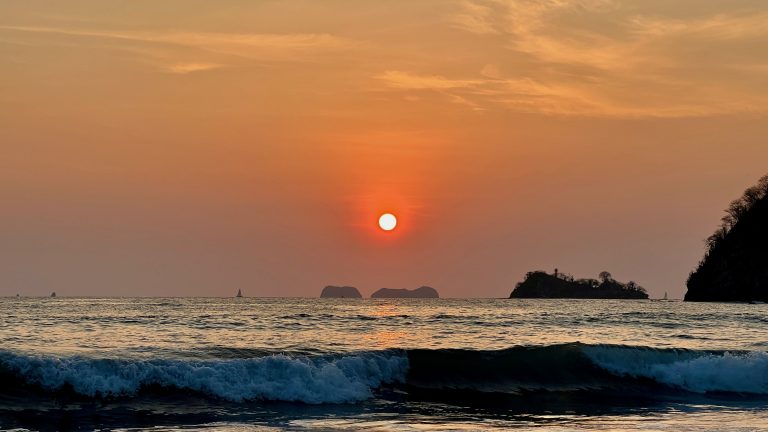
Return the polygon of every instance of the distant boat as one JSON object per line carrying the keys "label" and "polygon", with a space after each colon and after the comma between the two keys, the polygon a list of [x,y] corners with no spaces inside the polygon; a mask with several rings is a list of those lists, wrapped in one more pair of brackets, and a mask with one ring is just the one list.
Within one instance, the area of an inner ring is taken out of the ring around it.
{"label": "distant boat", "polygon": [[668,300],[668,296],[666,291],[664,294],[663,300]]}
{"label": "distant boat", "polygon": [[243,297],[243,295],[240,289],[239,289],[236,295],[237,298],[239,298]]}
{"label": "distant boat", "polygon": [[51,298],[55,298],[56,296],[56,292],[52,292],[50,296]]}

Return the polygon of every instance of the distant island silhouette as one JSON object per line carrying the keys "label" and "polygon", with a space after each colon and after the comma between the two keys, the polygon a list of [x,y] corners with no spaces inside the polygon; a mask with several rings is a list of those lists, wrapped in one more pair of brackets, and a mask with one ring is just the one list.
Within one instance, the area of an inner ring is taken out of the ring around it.
{"label": "distant island silhouette", "polygon": [[355,287],[347,286],[326,286],[322,291],[320,297],[323,298],[363,298],[359,291]]}
{"label": "distant island silhouette", "polygon": [[756,185],[747,189],[740,198],[732,202],[723,217],[721,226],[706,241],[706,252],[696,269],[690,275],[687,282],[688,289],[684,297],[685,301],[717,301],[768,302],[768,175],[761,178]]}
{"label": "distant island silhouette", "polygon": [[634,282],[622,283],[613,279],[609,272],[600,272],[599,279],[574,279],[571,275],[560,273],[556,270],[552,275],[542,271],[535,271],[527,273],[524,281],[519,282],[508,298],[569,298],[592,299],[647,299],[648,295],[645,289]]}
{"label": "distant island silhouette", "polygon": [[381,288],[371,295],[371,298],[439,298],[439,294],[433,287],[423,286],[414,290],[402,289]]}

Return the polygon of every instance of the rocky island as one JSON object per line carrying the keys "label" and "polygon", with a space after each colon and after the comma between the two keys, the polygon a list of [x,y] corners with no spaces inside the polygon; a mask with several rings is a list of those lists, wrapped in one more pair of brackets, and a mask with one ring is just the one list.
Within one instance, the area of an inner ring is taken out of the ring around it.
{"label": "rocky island", "polygon": [[347,286],[326,286],[322,291],[320,297],[323,298],[363,298],[359,291],[355,287]]}
{"label": "rocky island", "polygon": [[599,276],[600,280],[594,279],[579,279],[575,280],[572,276],[560,273],[556,270],[552,275],[542,271],[536,271],[527,273],[524,281],[518,283],[508,298],[567,298],[590,299],[647,299],[648,295],[643,287],[631,281],[625,284],[614,280],[609,272],[601,272]]}
{"label": "rocky island", "polygon": [[378,290],[371,295],[371,298],[439,298],[439,294],[433,287],[423,286],[414,290],[383,288]]}
{"label": "rocky island", "polygon": [[705,255],[697,267],[690,275],[687,282],[687,290],[684,301],[758,302],[768,302],[768,174],[759,180],[758,184],[747,189],[741,197],[731,203],[717,231],[707,239]]}

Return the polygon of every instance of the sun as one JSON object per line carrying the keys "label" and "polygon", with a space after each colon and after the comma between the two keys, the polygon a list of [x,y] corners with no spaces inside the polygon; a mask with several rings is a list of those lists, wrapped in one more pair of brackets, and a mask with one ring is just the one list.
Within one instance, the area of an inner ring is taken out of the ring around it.
{"label": "sun", "polygon": [[389,213],[385,213],[380,216],[378,222],[380,228],[385,231],[392,231],[397,225],[397,219],[394,214]]}

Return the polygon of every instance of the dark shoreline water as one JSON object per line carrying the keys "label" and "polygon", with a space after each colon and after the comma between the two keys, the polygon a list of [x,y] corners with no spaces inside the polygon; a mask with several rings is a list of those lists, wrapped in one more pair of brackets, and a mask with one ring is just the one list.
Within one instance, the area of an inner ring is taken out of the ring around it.
{"label": "dark shoreline water", "polygon": [[626,430],[641,426],[655,430],[768,430],[768,328],[768,306],[638,301],[501,300],[166,299],[5,299],[0,300],[0,427],[39,430],[147,429],[158,430],[203,429],[207,430],[314,429],[339,430],[532,429],[544,426],[557,430]]}

